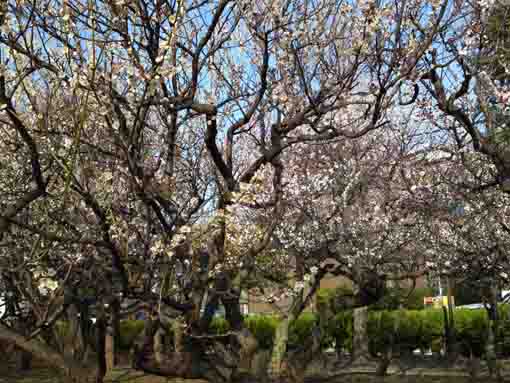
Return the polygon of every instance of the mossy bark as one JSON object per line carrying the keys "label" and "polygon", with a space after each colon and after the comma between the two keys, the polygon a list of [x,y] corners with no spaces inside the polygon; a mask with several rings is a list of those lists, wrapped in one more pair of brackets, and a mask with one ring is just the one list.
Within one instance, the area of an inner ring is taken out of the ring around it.
{"label": "mossy bark", "polygon": [[362,306],[364,307],[355,308],[353,314],[353,342],[352,361],[358,363],[362,363],[369,360],[369,344],[367,327],[368,321],[368,306]]}
{"label": "mossy bark", "polygon": [[154,356],[156,361],[161,364],[164,362],[164,330],[160,327],[159,327],[154,336]]}
{"label": "mossy bark", "polygon": [[487,363],[491,377],[501,380],[502,379],[501,370],[496,353],[496,335],[498,331],[499,323],[499,316],[497,302],[497,288],[492,282],[488,290],[489,315],[489,321],[487,335],[486,350],[486,355]]}
{"label": "mossy bark", "polygon": [[283,380],[287,372],[287,367],[285,361],[285,357],[286,353],[289,334],[289,325],[292,318],[288,317],[284,317],[280,322],[276,329],[268,373],[270,380],[276,382]]}

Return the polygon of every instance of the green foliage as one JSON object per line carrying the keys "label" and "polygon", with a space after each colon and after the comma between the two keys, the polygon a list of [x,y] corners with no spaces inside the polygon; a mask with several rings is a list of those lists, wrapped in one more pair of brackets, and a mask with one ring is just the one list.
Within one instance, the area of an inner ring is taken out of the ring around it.
{"label": "green foliage", "polygon": [[367,327],[369,342],[369,350],[371,354],[375,356],[380,352],[384,352],[387,348],[391,346],[393,333],[394,335],[395,318],[392,312],[383,310],[379,311],[373,311],[369,312]]}
{"label": "green foliage", "polygon": [[333,299],[334,297],[337,293],[337,289],[329,288],[322,288],[317,291],[316,296],[316,301],[317,305],[330,305],[330,303]]}
{"label": "green foliage", "polygon": [[489,66],[492,70],[492,76],[498,80],[508,79],[508,75],[506,74],[505,67],[508,63],[510,58],[508,51],[510,44],[510,23],[509,10],[508,6],[500,4],[498,6],[493,8],[492,13],[488,19],[486,35],[488,41],[488,45],[493,47],[495,51],[494,54],[480,58],[481,62],[484,66]]}
{"label": "green foliage", "polygon": [[277,325],[279,321],[277,317],[273,316],[256,315],[245,318],[246,325],[256,338],[261,348],[268,349],[272,347]]}
{"label": "green foliage", "polygon": [[289,327],[289,336],[288,347],[290,348],[297,347],[303,344],[305,339],[311,336],[313,328],[316,323],[317,318],[314,314],[310,313],[303,313],[300,317],[291,323]]}
{"label": "green foliage", "polygon": [[332,320],[329,321],[327,329],[328,332],[334,340],[336,345],[337,350],[344,349],[352,351],[353,323],[353,318],[352,311],[342,311],[334,316]]}
{"label": "green foliage", "polygon": [[373,308],[383,310],[397,310],[401,304],[404,309],[413,310],[420,310],[424,308],[424,297],[433,296],[434,292],[432,288],[415,288],[411,290],[408,288],[393,287],[395,288],[388,288],[382,298]]}
{"label": "green foliage", "polygon": [[[369,350],[374,356],[385,351],[393,344],[404,352],[409,352],[417,348],[426,349],[430,348],[437,353],[441,347],[444,330],[444,321],[442,309],[427,309],[425,310],[369,310],[368,326]],[[457,309],[453,312],[457,337],[463,355],[483,355],[487,336],[488,320],[485,309],[475,310]],[[325,324],[322,342],[322,347],[327,348],[335,344],[337,349],[352,350],[353,327],[353,317],[351,309],[338,313]],[[245,318],[245,324],[255,336],[261,348],[269,350],[272,346],[276,329],[279,323],[279,318],[275,316],[261,315],[252,315]],[[314,326],[318,320],[317,315],[312,313],[304,313],[296,320],[290,324],[288,347],[293,348],[302,345],[311,334]],[[501,324],[497,331],[498,350],[506,355],[510,354],[510,338],[509,305],[501,305],[499,309]],[[121,333],[120,346],[122,350],[129,350],[136,338],[143,331],[144,321],[121,321]],[[216,334],[226,333],[229,329],[229,323],[222,317],[215,317],[211,323],[210,332]],[[58,330],[64,335],[67,327],[63,322],[58,324]]]}
{"label": "green foliage", "polygon": [[[261,348],[268,349],[272,347],[275,334],[279,321],[278,317],[274,316],[260,315],[253,315],[245,318],[245,323],[257,340]],[[310,335],[317,319],[315,315],[311,313],[305,313],[289,325],[289,339],[288,343],[290,348],[298,346],[303,343],[306,338]],[[209,331],[213,334],[225,334],[229,329],[229,324],[223,317],[215,317],[212,322]]]}
{"label": "green foliage", "polygon": [[423,344],[422,339],[422,328],[426,326],[424,323],[421,311],[413,310],[402,310],[396,314],[399,316],[397,335],[398,333],[397,340],[401,350],[411,352],[419,346]]}
{"label": "green foliage", "polygon": [[454,294],[455,304],[458,306],[472,304],[482,302],[481,289],[468,283],[460,283],[455,286],[453,296]]}
{"label": "green foliage", "polygon": [[143,320],[125,320],[120,322],[120,333],[119,346],[121,350],[128,350],[132,347],[137,337],[142,333],[145,324]]}
{"label": "green foliage", "polygon": [[506,304],[499,306],[499,310],[498,310],[501,321],[500,325],[497,332],[497,339],[499,339],[501,343],[498,346],[498,351],[505,355],[510,355],[510,305]]}
{"label": "green foliage", "polygon": [[335,313],[343,311],[347,309],[352,306],[353,292],[352,288],[348,286],[340,286],[335,288],[325,288],[319,289],[316,295],[317,302],[317,307],[327,307],[331,311]]}
{"label": "green foliage", "polygon": [[457,340],[460,341],[462,353],[467,356],[471,354],[478,356],[482,355],[484,351],[486,335],[488,326],[488,320],[486,310],[475,310],[457,309],[454,313],[454,318]]}
{"label": "green foliage", "polygon": [[415,288],[410,294],[407,299],[404,303],[404,308],[411,310],[419,310],[424,309],[424,298],[427,297],[434,296],[434,289],[427,287],[425,288]]}
{"label": "green foliage", "polygon": [[70,331],[70,327],[69,322],[65,321],[57,321],[55,324],[55,329],[56,333],[59,338],[63,338],[68,336]]}
{"label": "green foliage", "polygon": [[229,324],[227,320],[225,318],[221,317],[214,317],[209,328],[210,333],[213,334],[217,335],[224,334],[229,331]]}
{"label": "green foliage", "polygon": [[431,347],[434,351],[434,346],[438,344],[440,348],[440,338],[444,331],[444,317],[443,313],[441,309],[428,309],[421,312],[422,317],[421,338],[420,346],[423,348]]}

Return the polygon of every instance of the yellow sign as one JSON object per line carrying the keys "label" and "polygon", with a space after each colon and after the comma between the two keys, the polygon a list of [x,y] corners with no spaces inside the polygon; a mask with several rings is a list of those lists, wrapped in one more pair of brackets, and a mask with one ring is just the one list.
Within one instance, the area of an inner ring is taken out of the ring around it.
{"label": "yellow sign", "polygon": [[[446,296],[439,296],[435,297],[424,297],[424,307],[441,308],[442,306],[447,307],[448,305],[448,297]],[[454,306],[454,298],[453,296],[451,297],[452,301],[452,305]]]}

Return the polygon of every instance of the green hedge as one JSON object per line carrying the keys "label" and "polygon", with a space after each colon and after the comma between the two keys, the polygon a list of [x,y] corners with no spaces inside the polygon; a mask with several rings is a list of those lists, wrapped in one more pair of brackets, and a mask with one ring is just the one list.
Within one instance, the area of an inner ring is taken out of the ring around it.
{"label": "green hedge", "polygon": [[267,316],[262,315],[258,316],[250,316],[244,319],[247,326],[257,339],[259,343],[260,347],[267,349],[271,348],[273,344],[273,339],[275,334],[276,328],[279,322],[278,318],[274,316]]}
{"label": "green hedge", "polygon": [[119,341],[119,346],[121,350],[129,350],[133,345],[136,339],[143,331],[145,324],[143,320],[124,320],[126,321],[121,321],[119,330],[121,335]]}
{"label": "green hedge", "polygon": [[[426,349],[430,348],[437,352],[441,346],[441,339],[444,332],[444,321],[442,309],[429,309],[425,310],[369,310],[368,331],[370,352],[374,355],[383,352],[392,344],[403,352],[410,352],[416,348]],[[454,319],[457,336],[463,354],[467,356],[472,353],[476,355],[483,354],[488,326],[488,319],[484,309],[477,310],[455,309],[454,314]],[[335,346],[337,349],[352,350],[352,335],[353,319],[351,311],[345,311],[335,315],[325,326],[323,334],[322,344],[324,348]],[[252,315],[245,318],[246,325],[255,336],[262,348],[268,349],[272,347],[275,331],[279,321],[278,316]],[[305,313],[290,325],[289,332],[289,348],[299,347],[311,333],[318,319],[314,313]],[[510,324],[508,316],[509,307],[505,305],[500,308],[501,325],[498,331],[498,351],[506,355],[510,354]],[[143,321],[122,321],[120,345],[125,351],[131,347],[135,339],[143,330]],[[225,333],[229,328],[227,321],[223,318],[217,316],[212,322],[210,332],[217,334]]]}

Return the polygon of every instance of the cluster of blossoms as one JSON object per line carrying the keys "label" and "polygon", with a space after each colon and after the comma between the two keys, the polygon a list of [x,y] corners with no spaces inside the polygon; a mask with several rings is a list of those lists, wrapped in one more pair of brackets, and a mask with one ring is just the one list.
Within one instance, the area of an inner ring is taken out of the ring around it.
{"label": "cluster of blossoms", "polygon": [[54,278],[56,274],[54,269],[50,268],[43,270],[39,268],[32,273],[33,277],[36,281],[39,292],[43,295],[47,295],[57,289],[59,285],[57,281]]}
{"label": "cluster of blossoms", "polygon": [[[429,164],[445,158],[426,159],[433,171],[409,160],[415,147],[423,149],[425,140],[403,138],[406,117],[394,117],[406,109],[396,101],[400,89],[404,99],[414,99],[416,87],[423,89],[432,69],[442,67],[438,60],[475,53],[486,43],[480,20],[454,22],[461,12],[474,6],[465,1],[448,2],[415,0],[393,6],[388,2],[365,0],[355,2],[257,1],[240,0],[215,3],[155,2],[150,16],[138,6],[128,7],[126,0],[98,4],[68,1],[32,4],[38,17],[27,19],[23,1],[8,3],[17,14],[3,20],[1,42],[8,57],[1,69],[13,101],[0,106],[1,118],[7,122],[0,137],[0,190],[2,206],[12,207],[15,224],[0,222],[8,242],[0,250],[10,270],[36,258],[30,248],[34,232],[44,238],[47,265],[73,265],[76,260],[89,262],[73,278],[86,288],[100,286],[99,277],[109,278],[112,261],[124,264],[128,274],[150,274],[148,284],[161,281],[174,271],[192,279],[202,272],[203,246],[210,252],[209,277],[238,276],[248,269],[272,302],[287,298],[297,301],[316,285],[320,267],[327,258],[334,258],[348,275],[359,269],[394,272],[404,263],[418,263],[411,254],[424,254],[427,269],[464,270],[470,266],[458,254],[484,253],[484,265],[499,263],[506,251],[507,199],[498,197],[482,204],[471,202],[464,209],[472,220],[462,224],[445,216],[449,200],[459,198],[457,184],[485,180],[488,176],[477,169],[464,176]],[[410,126],[420,119],[435,125],[452,126],[453,116],[439,116],[437,104],[420,96],[417,113],[407,120]],[[61,286],[53,272],[32,273],[42,294],[48,294]],[[37,181],[43,186],[38,200],[17,208]],[[510,93],[503,87],[491,93],[497,103],[507,104]],[[171,294],[178,296],[189,284],[171,279]],[[479,5],[487,14],[494,2],[480,1]],[[461,100],[454,100],[442,108],[457,108]],[[475,112],[477,108],[461,106],[457,112]],[[433,49],[448,40],[447,49]],[[202,294],[206,284],[191,293]],[[33,164],[40,161],[39,177]],[[218,232],[222,244],[212,239]],[[487,174],[495,169],[484,165]],[[426,128],[415,130],[418,137]],[[461,73],[458,66],[452,78]]]}

